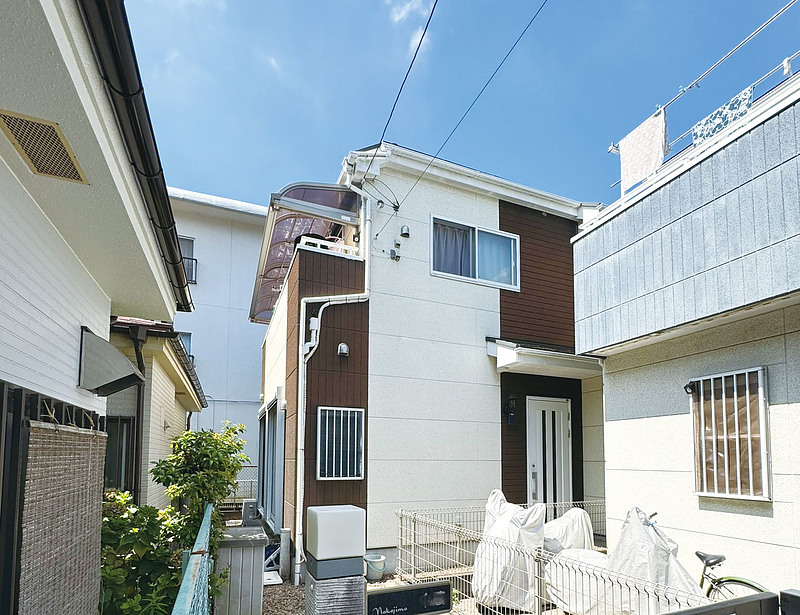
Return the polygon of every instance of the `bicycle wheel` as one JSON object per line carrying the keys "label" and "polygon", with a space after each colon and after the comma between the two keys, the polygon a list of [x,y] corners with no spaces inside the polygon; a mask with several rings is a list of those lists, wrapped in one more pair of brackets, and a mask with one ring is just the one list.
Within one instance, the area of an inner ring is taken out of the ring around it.
{"label": "bicycle wheel", "polygon": [[767,591],[765,588],[751,581],[745,579],[731,578],[721,578],[710,587],[708,593],[708,597],[715,601],[728,600],[741,597],[749,596]]}

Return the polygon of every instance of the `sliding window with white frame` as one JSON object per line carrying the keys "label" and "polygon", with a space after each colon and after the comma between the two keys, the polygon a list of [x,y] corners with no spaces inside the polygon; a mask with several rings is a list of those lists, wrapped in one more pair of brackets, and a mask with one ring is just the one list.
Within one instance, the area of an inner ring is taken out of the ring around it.
{"label": "sliding window with white frame", "polygon": [[690,403],[694,426],[694,434],[696,493],[702,496],[710,496],[766,500],[770,499],[769,439],[765,371],[762,367],[704,377],[690,381],[689,385],[692,395]]}
{"label": "sliding window with white frame", "polygon": [[476,283],[516,291],[520,291],[519,258],[519,235],[488,229],[438,217],[431,215],[431,251],[430,258],[432,275],[457,279],[464,279]]}

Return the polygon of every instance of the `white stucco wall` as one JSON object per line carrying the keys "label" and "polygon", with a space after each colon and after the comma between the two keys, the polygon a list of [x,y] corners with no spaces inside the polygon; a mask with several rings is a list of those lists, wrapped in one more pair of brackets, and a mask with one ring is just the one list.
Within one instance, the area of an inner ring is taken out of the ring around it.
{"label": "white stucco wall", "polygon": [[[606,488],[610,548],[615,546],[626,511],[635,505],[650,513],[658,511],[658,525],[680,544],[679,559],[697,579],[702,566],[694,555],[696,550],[727,555],[720,573],[751,578],[775,591],[795,586],[800,570],[800,432],[797,428],[800,409],[800,307],[794,306],[606,358],[604,369],[606,416],[629,417],[605,422]],[[759,502],[703,497],[694,494],[693,426],[683,385],[692,378],[765,365],[767,370],[772,469],[773,502]]]}
{"label": "white stucco wall", "polygon": [[0,159],[0,292],[0,379],[100,413],[105,414],[105,399],[78,388],[81,326],[88,326],[96,335],[108,339],[111,302],[36,203],[21,186],[4,162]]}
{"label": "white stucco wall", "polygon": [[202,412],[193,414],[191,428],[220,428],[225,420],[244,424],[247,429],[243,437],[247,442],[244,452],[250,457],[252,465],[257,463],[258,408],[261,389],[261,347],[265,332],[265,326],[251,323],[248,316],[264,225],[264,217],[185,201],[173,198],[172,202],[179,235],[194,238],[194,256],[197,260],[197,283],[190,286],[195,308],[193,313],[177,313],[174,322],[176,330],[191,332],[191,353],[195,358],[195,366],[209,404]]}
{"label": "white stucco wall", "polygon": [[603,402],[602,375],[582,380],[583,459],[584,481],[584,499],[588,500],[605,499],[605,483],[604,479],[605,467],[604,434],[603,427]]}
{"label": "white stucco wall", "polygon": [[[387,224],[372,247],[372,294],[370,300],[368,470],[368,548],[388,547],[396,544],[396,508],[482,505],[493,488],[501,486],[500,381],[492,358],[487,355],[485,337],[500,335],[499,289],[430,275],[430,214],[491,228],[498,229],[498,201],[423,178],[393,218],[390,206],[374,212],[373,225],[375,233]],[[415,177],[382,168],[380,178],[402,199],[411,187]],[[399,263],[387,257],[403,225],[409,226],[411,237],[401,240]]]}

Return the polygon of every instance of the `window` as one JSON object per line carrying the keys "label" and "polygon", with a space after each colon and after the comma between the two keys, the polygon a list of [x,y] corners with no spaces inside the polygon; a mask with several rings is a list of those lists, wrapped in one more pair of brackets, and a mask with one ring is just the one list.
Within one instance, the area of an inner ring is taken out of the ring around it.
{"label": "window", "polygon": [[706,377],[692,381],[692,407],[695,441],[695,472],[697,493],[703,495],[756,499],[770,499],[770,484],[765,373],[763,368],[759,368]]}
{"label": "window", "polygon": [[259,467],[258,500],[257,505],[263,519],[274,533],[280,533],[283,519],[284,436],[285,430],[285,401],[274,399],[259,416],[259,454],[258,461]]}
{"label": "window", "polygon": [[364,478],[363,458],[364,440],[364,410],[355,408],[337,408],[320,406],[317,413],[317,445],[317,480],[355,480]]}
{"label": "window", "polygon": [[133,417],[111,416],[106,416],[107,437],[105,470],[104,475],[104,489],[118,489],[124,491],[130,491],[133,487],[133,476],[134,440],[133,427],[134,421]]}
{"label": "window", "polygon": [[191,283],[196,283],[197,263],[197,259],[193,257],[194,255],[194,238],[185,237],[179,236],[179,245],[188,282]]}
{"label": "window", "polygon": [[433,274],[463,278],[469,278],[479,283],[511,290],[519,290],[519,237],[512,234],[489,230],[439,218],[432,217],[431,270]]}
{"label": "window", "polygon": [[192,336],[191,332],[179,332],[180,339],[193,366],[195,364],[194,357],[192,353]]}

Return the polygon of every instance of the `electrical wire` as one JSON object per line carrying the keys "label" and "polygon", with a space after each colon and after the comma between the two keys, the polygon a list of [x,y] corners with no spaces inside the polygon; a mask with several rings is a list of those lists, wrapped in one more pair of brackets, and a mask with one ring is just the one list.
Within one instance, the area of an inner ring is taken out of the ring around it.
{"label": "electrical wire", "polygon": [[435,10],[439,0],[434,0],[432,7],[423,31],[418,43],[411,61],[401,84],[380,138],[366,171],[365,176],[369,172],[377,154],[379,148],[382,143],[403,89],[411,71],[427,32]]}
{"label": "electrical wire", "polygon": [[678,93],[662,107],[664,109],[680,98],[690,89],[697,86],[702,79],[703,79],[742,47],[779,17],[799,0],[791,0],[786,5],[771,17],[741,42],[696,79],[688,87],[682,87]]}
{"label": "electrical wire", "polygon": [[437,151],[417,178],[412,186],[397,206],[402,205],[425,174],[447,144],[473,107],[492,81],[521,40],[532,25],[549,0],[544,0],[521,33],[476,96]]}

